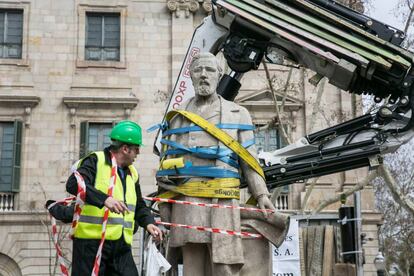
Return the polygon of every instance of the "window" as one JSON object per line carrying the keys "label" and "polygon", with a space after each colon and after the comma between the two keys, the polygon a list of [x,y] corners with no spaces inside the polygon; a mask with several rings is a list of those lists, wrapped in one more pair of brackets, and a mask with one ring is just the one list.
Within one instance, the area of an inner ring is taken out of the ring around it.
{"label": "window", "polygon": [[21,162],[20,155],[21,151],[22,129],[22,122],[20,121],[13,122],[0,122],[0,192],[18,192],[20,183],[20,166]]}
{"label": "window", "polygon": [[17,59],[21,59],[22,57],[23,26],[23,10],[7,10],[1,9],[0,12],[0,58]]}
{"label": "window", "polygon": [[111,144],[111,141],[109,137],[110,132],[112,128],[112,123],[97,123],[81,122],[80,153],[80,158],[84,157],[88,153],[92,151],[102,150]]}
{"label": "window", "polygon": [[[262,151],[271,152],[275,150],[279,149],[285,146],[286,144],[282,138],[279,132],[278,126],[266,127],[263,125],[256,125],[255,136],[255,145],[258,153]],[[289,191],[289,186],[287,185],[282,187],[281,194],[276,200],[275,205],[277,209],[282,210],[288,209],[288,198],[287,194]]]}
{"label": "window", "polygon": [[256,125],[255,136],[255,142],[256,148],[258,152],[263,151],[273,151],[277,149],[279,149],[286,145],[286,144],[283,140],[281,135],[279,134],[279,130],[277,126],[271,127],[264,127],[264,125]]}
{"label": "window", "polygon": [[85,60],[100,61],[120,61],[120,13],[96,13],[86,12],[86,32],[85,55]]}
{"label": "window", "polygon": [[126,27],[127,9],[127,5],[102,5],[83,4],[78,4],[78,22],[77,43],[76,66],[82,70],[85,68],[110,68],[123,69],[127,68],[126,61]]}

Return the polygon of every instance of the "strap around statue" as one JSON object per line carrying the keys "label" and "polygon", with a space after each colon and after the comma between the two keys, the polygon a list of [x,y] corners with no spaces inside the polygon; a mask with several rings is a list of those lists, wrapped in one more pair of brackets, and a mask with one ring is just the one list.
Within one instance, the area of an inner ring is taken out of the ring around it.
{"label": "strap around statue", "polygon": [[198,115],[187,111],[181,110],[173,110],[168,112],[166,116],[166,121],[170,121],[172,118],[178,114],[184,117],[193,123],[197,125],[212,136],[214,137],[229,148],[235,153],[244,161],[264,179],[265,179],[264,173],[260,165],[256,159],[239,143],[228,134]]}

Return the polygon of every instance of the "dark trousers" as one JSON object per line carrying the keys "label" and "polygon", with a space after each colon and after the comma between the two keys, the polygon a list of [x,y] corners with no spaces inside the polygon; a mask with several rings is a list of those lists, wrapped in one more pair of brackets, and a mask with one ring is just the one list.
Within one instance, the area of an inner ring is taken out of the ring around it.
{"label": "dark trousers", "polygon": [[[104,243],[99,273],[99,276],[137,276],[138,272],[132,256],[131,246],[124,242],[123,235],[119,240],[113,241],[106,240]],[[75,238],[73,241],[72,268],[72,276],[90,276],[93,268],[100,240],[90,239],[81,239]]]}

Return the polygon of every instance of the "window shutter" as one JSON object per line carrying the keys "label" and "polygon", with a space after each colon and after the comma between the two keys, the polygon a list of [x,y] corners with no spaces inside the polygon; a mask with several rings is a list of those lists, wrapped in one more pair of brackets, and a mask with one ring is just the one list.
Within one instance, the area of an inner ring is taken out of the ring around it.
{"label": "window shutter", "polygon": [[[279,138],[278,137],[279,141],[279,148],[282,148],[288,145],[288,143],[284,138],[280,132],[279,126],[277,129],[277,134]],[[282,125],[283,129],[284,127],[285,133],[288,133],[287,125]]]}
{"label": "window shutter", "polygon": [[111,133],[112,127],[108,127],[108,125],[106,125],[103,130],[103,148],[107,147],[111,144],[110,133]]}
{"label": "window shutter", "polygon": [[20,12],[9,12],[7,18],[8,16],[8,24],[7,41],[8,43],[17,44],[21,45],[22,41],[22,36],[23,18],[23,14]]}
{"label": "window shutter", "polygon": [[11,11],[7,13],[7,34],[6,41],[8,44],[7,49],[7,53],[3,53],[9,58],[21,58],[22,46],[23,21],[23,15],[22,11]]}
{"label": "window shutter", "polygon": [[264,151],[265,149],[266,144],[265,143],[265,130],[260,130],[261,125],[256,125],[255,128],[254,134],[255,144],[257,152]]}
{"label": "window shutter", "polygon": [[118,15],[114,15],[116,16],[105,16],[104,19],[104,26],[105,30],[104,31],[104,38],[105,38],[103,47],[115,48],[119,48],[120,44],[120,19]]}
{"label": "window shutter", "polygon": [[85,60],[101,60],[102,34],[102,16],[97,15],[87,14],[86,31]]}
{"label": "window shutter", "polygon": [[11,192],[12,188],[13,157],[14,141],[14,128],[13,123],[4,123],[0,122],[0,192]]}
{"label": "window shutter", "polygon": [[89,140],[88,142],[89,136],[88,138],[89,126],[89,122],[85,121],[80,123],[80,144],[79,148],[80,158],[83,158],[88,152],[88,148]]}
{"label": "window shutter", "polygon": [[1,44],[4,43],[4,26],[5,14],[4,12],[0,12],[0,42]]}
{"label": "window shutter", "polygon": [[91,151],[98,151],[103,149],[111,144],[111,141],[109,136],[112,129],[112,124],[106,123],[90,123],[89,125],[88,136],[89,141],[88,142],[88,150]]}
{"label": "window shutter", "polygon": [[20,178],[21,158],[21,154],[22,134],[23,124],[21,120],[16,120],[14,123],[14,137],[13,156],[13,160],[12,181],[12,192],[19,192],[20,186]]}
{"label": "window shutter", "polygon": [[87,34],[86,46],[91,47],[101,47],[102,45],[102,16],[96,16],[89,14],[87,16],[86,32]]}
{"label": "window shutter", "polygon": [[120,19],[119,15],[104,15],[104,50],[103,55],[104,53],[103,60],[111,60],[120,61],[120,53],[119,55],[120,49]]}

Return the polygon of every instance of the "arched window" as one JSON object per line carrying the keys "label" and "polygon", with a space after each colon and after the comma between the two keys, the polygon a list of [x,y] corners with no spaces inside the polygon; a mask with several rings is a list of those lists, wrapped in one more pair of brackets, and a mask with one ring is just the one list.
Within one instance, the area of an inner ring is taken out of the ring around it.
{"label": "arched window", "polygon": [[11,258],[8,256],[4,254],[0,253],[0,275],[5,276],[22,276],[22,273],[20,268],[16,262]]}

